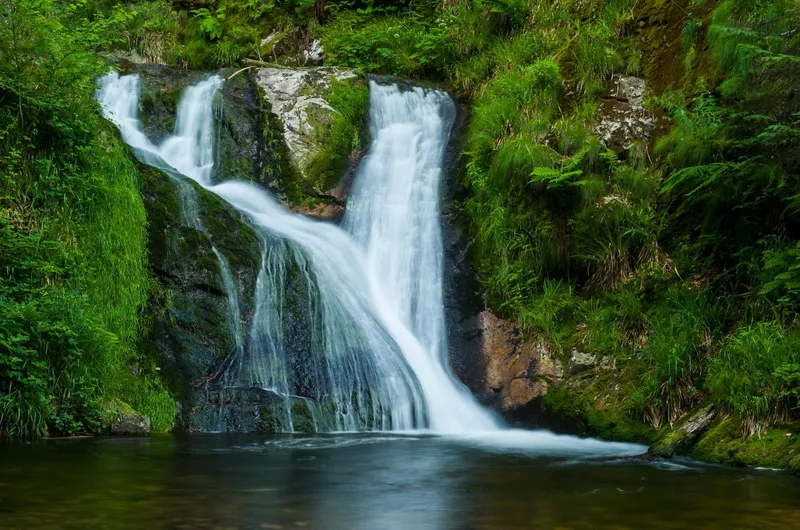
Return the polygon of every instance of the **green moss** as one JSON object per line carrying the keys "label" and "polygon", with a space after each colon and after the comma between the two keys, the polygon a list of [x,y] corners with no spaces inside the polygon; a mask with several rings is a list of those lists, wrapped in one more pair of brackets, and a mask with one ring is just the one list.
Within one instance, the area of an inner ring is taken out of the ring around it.
{"label": "green moss", "polygon": [[[760,436],[743,437],[739,420],[735,418],[727,418],[711,428],[700,440],[689,454],[693,457],[705,461],[729,465],[752,466],[786,469],[796,472],[800,471],[798,466],[800,453],[800,444],[798,440],[800,424],[795,424],[769,430]],[[792,434],[788,438],[785,434]]]}
{"label": "green moss", "polygon": [[627,441],[641,443],[653,443],[661,434],[633,416],[629,397],[637,382],[640,366],[632,364],[617,370],[599,368],[570,377],[554,388],[543,398],[542,403],[548,412],[556,417],[566,419],[578,426],[585,433],[606,439]]}
{"label": "green moss", "polygon": [[368,86],[363,79],[345,79],[341,80],[331,79],[330,88],[324,96],[332,109],[332,114],[325,111],[322,115],[309,114],[309,120],[315,131],[315,142],[321,149],[306,163],[303,171],[305,180],[304,187],[308,195],[315,195],[334,187],[344,173],[350,160],[355,159],[362,146],[362,134],[369,98]]}

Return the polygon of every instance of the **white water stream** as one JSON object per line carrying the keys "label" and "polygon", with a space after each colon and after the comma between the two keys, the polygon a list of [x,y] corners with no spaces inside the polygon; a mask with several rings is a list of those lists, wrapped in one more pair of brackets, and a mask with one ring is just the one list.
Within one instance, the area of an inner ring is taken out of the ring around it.
{"label": "white water stream", "polygon": [[543,431],[508,431],[489,413],[449,371],[442,290],[443,256],[439,206],[442,165],[455,113],[454,104],[444,92],[370,83],[370,111],[371,149],[359,167],[342,228],[285,211],[267,192],[252,184],[235,181],[214,183],[213,100],[223,81],[215,75],[184,90],[179,104],[174,134],[156,145],[145,136],[137,116],[140,85],[139,76],[111,73],[101,79],[97,96],[106,117],[115,123],[140,160],[168,173],[180,187],[185,224],[207,234],[197,209],[197,191],[187,178],[230,203],[262,237],[262,262],[254,295],[256,310],[248,331],[241,329],[236,284],[225,257],[214,247],[228,299],[231,329],[238,343],[225,379],[229,386],[259,386],[286,398],[284,430],[292,431],[292,405],[299,386],[283,341],[289,271],[302,278],[309,292],[305,304],[312,347],[302,362],[312,383],[302,393],[311,405],[316,429],[321,431],[418,430],[467,435],[474,443],[494,447],[603,454],[636,454],[642,447],[559,436]]}

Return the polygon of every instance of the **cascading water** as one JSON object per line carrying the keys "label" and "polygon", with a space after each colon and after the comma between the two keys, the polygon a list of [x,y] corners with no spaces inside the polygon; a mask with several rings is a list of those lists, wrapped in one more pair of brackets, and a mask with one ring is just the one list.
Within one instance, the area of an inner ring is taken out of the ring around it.
{"label": "cascading water", "polygon": [[[187,177],[230,203],[262,236],[262,266],[257,278],[254,315],[245,339],[241,328],[236,287],[224,256],[215,248],[228,297],[237,345],[224,379],[225,385],[259,386],[286,398],[286,430],[292,430],[290,397],[299,392],[310,401],[317,429],[337,431],[430,429],[435,432],[457,433],[495,430],[496,422],[450,374],[447,366],[442,299],[442,249],[438,203],[441,165],[454,114],[453,102],[444,93],[419,89],[405,90],[371,83],[371,126],[374,143],[358,174],[345,226],[352,236],[340,228],[286,212],[266,192],[250,184],[232,181],[215,184],[213,170],[213,98],[223,81],[214,76],[184,90],[178,109],[175,133],[156,146],[142,132],[137,116],[139,77],[111,74],[102,78],[97,96],[107,118],[117,124],[124,139],[143,162],[163,170],[180,182],[187,225],[204,230],[193,204],[195,188],[181,177]],[[312,344],[303,385],[297,383],[283,341],[283,321],[287,302],[284,288],[289,271],[302,278],[308,293],[303,310],[307,312]]]}
{"label": "cascading water", "polygon": [[477,403],[467,389],[452,376],[448,366],[443,294],[443,251],[440,211],[440,184],[445,151],[455,117],[455,105],[445,92],[417,87],[402,89],[397,85],[382,85],[372,81],[370,85],[370,130],[373,141],[368,154],[360,165],[348,202],[344,226],[367,252],[367,265],[375,306],[384,319],[397,327],[396,337],[402,338],[408,330],[412,336],[403,350],[423,389],[428,405],[431,429],[440,432],[461,432],[467,430],[489,430],[497,427],[491,415]]}

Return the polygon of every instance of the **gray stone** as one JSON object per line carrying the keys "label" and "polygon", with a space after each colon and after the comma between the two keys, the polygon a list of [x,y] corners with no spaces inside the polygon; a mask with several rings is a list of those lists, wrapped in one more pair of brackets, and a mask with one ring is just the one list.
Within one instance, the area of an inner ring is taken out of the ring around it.
{"label": "gray stone", "polygon": [[573,348],[570,355],[568,366],[568,374],[576,374],[593,368],[597,363],[597,356],[591,353],[580,352],[575,348]]}
{"label": "gray stone", "polygon": [[122,413],[117,420],[112,423],[110,429],[112,434],[124,436],[145,436],[149,435],[151,428],[150,418],[136,413]]}
{"label": "gray stone", "polygon": [[628,151],[636,141],[649,142],[654,126],[654,118],[644,107],[645,80],[636,77],[624,76],[615,76],[612,81],[612,86],[605,98],[601,100],[598,110],[598,122],[594,130],[605,146],[617,152]]}
{"label": "gray stone", "polygon": [[319,133],[318,128],[330,122],[330,117],[335,111],[327,101],[326,96],[333,81],[358,78],[352,70],[334,67],[301,68],[261,68],[256,70],[255,78],[265,97],[271,105],[272,113],[276,115],[283,127],[283,132],[292,165],[305,178],[309,177],[308,171],[315,155],[322,150],[325,137]]}

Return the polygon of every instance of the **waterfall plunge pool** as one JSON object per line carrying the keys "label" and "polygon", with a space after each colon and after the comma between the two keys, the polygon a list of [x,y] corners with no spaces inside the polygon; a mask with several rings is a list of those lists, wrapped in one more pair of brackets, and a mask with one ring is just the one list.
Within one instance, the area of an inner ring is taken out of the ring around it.
{"label": "waterfall plunge pool", "polygon": [[795,528],[800,520],[800,480],[781,473],[710,466],[686,460],[646,462],[633,458],[607,458],[636,452],[637,447],[558,436],[558,452],[551,434],[539,432],[539,438],[509,436],[505,442],[497,439],[374,434],[296,436],[209,435],[53,440],[3,445],[0,466],[0,528],[179,528],[466,529],[524,528]]}

